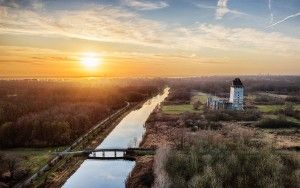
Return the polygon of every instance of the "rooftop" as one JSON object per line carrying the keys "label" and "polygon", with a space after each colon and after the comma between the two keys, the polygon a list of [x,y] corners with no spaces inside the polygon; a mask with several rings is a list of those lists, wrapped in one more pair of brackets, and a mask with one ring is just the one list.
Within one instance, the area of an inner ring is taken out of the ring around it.
{"label": "rooftop", "polygon": [[243,85],[240,79],[239,78],[235,78],[232,83],[232,86],[239,87],[243,87]]}

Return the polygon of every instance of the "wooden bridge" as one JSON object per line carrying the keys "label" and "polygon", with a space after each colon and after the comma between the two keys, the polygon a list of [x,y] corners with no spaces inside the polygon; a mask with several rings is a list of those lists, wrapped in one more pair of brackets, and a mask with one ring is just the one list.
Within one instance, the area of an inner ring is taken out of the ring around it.
{"label": "wooden bridge", "polygon": [[153,149],[139,148],[106,148],[102,149],[98,149],[90,150],[89,149],[81,151],[65,152],[55,153],[59,155],[59,156],[72,155],[84,155],[88,157],[88,159],[101,160],[116,160],[120,159],[127,160],[135,160],[136,155],[137,156],[148,155],[153,155],[155,152],[155,150]]}

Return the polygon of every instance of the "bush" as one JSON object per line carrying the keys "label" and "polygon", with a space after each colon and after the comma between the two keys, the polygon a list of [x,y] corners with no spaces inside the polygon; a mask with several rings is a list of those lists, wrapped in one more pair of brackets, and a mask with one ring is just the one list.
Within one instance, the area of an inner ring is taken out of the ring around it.
{"label": "bush", "polygon": [[243,111],[224,110],[219,111],[215,111],[209,110],[205,112],[205,116],[207,120],[212,121],[254,121],[258,120],[261,116],[261,114],[258,110],[254,109],[247,109]]}
{"label": "bush", "polygon": [[200,101],[197,101],[193,103],[193,109],[195,110],[199,110],[201,106],[202,105]]}
{"label": "bush", "polygon": [[299,175],[300,165],[299,160],[291,156],[278,153],[269,148],[256,149],[240,142],[226,141],[222,140],[217,142],[209,139],[204,140],[200,139],[197,143],[193,144],[186,148],[181,150],[172,150],[166,159],[165,168],[171,180],[171,187],[240,187],[298,187],[300,180]]}
{"label": "bush", "polygon": [[269,119],[264,119],[259,122],[256,126],[262,128],[276,128],[274,129],[279,128],[300,128],[300,124],[295,122],[287,121],[287,120],[283,118],[273,119],[267,118]]}
{"label": "bush", "polygon": [[265,95],[257,95],[259,96],[255,97],[254,102],[257,104],[274,104],[272,105],[277,104],[284,104],[285,101],[283,99],[276,97]]}
{"label": "bush", "polygon": [[175,89],[174,91],[173,89],[167,99],[169,101],[190,101],[191,95],[190,91],[189,91],[182,89]]}
{"label": "bush", "polygon": [[289,96],[284,100],[288,102],[300,103],[300,97],[298,96]]}
{"label": "bush", "polygon": [[297,119],[300,119],[300,111],[296,110],[293,104],[291,103],[286,103],[284,107],[280,110],[279,111],[280,114],[283,114],[287,116],[293,117]]}

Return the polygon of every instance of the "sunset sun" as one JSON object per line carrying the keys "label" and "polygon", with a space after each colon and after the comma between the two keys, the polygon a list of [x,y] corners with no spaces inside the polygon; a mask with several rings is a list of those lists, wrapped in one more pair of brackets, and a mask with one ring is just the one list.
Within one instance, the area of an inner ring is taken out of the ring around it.
{"label": "sunset sun", "polygon": [[90,52],[88,53],[84,53],[82,56],[80,61],[81,63],[86,69],[93,70],[97,69],[100,64],[102,64],[102,57],[98,54]]}

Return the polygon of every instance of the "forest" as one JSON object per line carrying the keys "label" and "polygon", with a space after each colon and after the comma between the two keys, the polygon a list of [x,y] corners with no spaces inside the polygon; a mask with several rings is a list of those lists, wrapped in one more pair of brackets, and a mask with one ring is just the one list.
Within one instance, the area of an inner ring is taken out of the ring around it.
{"label": "forest", "polygon": [[[232,81],[236,77],[230,76],[212,76],[208,77],[202,77],[180,78],[173,78],[167,79],[167,83],[172,89],[177,90],[174,94],[178,95],[173,98],[180,101],[183,97],[187,99],[190,97],[190,91],[196,90],[216,95],[225,96],[229,95],[229,87]],[[279,94],[287,94],[290,96],[287,100],[291,101],[295,101],[299,100],[300,84],[300,76],[240,76],[240,77],[246,89],[246,93],[253,92],[273,92]],[[181,93],[181,97],[179,94],[177,93]]]}
{"label": "forest", "polygon": [[65,81],[53,80],[41,80],[31,79],[27,80],[0,80],[0,148],[25,147],[43,147],[64,146],[69,144],[88,130],[99,121],[126,105],[125,101],[133,103],[142,101],[152,95],[157,93],[163,85],[160,80],[136,80],[132,79],[124,80],[118,80],[76,81],[69,80]]}

